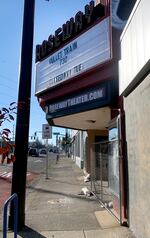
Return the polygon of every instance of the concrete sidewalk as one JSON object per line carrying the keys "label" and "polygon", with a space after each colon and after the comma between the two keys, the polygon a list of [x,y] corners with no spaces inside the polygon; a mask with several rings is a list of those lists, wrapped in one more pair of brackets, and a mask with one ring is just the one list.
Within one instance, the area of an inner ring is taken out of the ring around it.
{"label": "concrete sidewalk", "polygon": [[[122,227],[101,207],[94,197],[88,197],[83,195],[79,195],[83,187],[88,186],[83,181],[83,172],[74,163],[71,159],[62,157],[57,164],[55,160],[50,159],[49,164],[49,179],[45,179],[45,173],[41,174],[37,180],[32,185],[28,186],[26,204],[26,226],[24,230],[19,233],[18,237],[27,238],[99,238],[132,238],[134,237],[132,233],[128,228]],[[9,232],[7,237],[12,238],[14,233]]]}

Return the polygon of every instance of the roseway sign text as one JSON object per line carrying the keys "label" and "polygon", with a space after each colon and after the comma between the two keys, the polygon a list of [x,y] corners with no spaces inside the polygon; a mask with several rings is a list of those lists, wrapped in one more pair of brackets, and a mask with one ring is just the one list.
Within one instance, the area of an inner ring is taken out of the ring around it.
{"label": "roseway sign text", "polygon": [[52,128],[53,127],[49,126],[49,124],[42,124],[42,139],[51,139],[52,137]]}
{"label": "roseway sign text", "polygon": [[86,71],[111,59],[111,55],[110,24],[110,18],[108,17],[102,21],[98,23],[75,39],[53,54],[44,60],[36,64],[36,82],[35,93],[37,94],[46,90],[61,83],[62,82],[67,80]]}

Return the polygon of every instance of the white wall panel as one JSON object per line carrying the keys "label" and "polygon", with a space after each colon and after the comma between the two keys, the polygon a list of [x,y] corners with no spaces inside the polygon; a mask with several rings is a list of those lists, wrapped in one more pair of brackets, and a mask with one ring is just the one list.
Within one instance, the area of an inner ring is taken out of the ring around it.
{"label": "white wall panel", "polygon": [[124,91],[130,84],[134,79],[136,76],[148,61],[150,58],[150,4],[150,0],[140,0],[141,1],[138,1],[133,10],[121,37],[121,60],[119,64],[119,83],[120,93],[121,95]]}

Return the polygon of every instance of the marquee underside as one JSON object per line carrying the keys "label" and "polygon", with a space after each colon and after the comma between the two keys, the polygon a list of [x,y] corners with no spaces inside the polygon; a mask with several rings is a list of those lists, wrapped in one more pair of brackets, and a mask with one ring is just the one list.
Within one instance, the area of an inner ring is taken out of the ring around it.
{"label": "marquee underside", "polygon": [[56,126],[71,128],[82,130],[101,130],[105,129],[108,127],[108,123],[111,119],[111,109],[108,107],[104,107],[102,108],[96,109],[84,112],[74,114],[62,117],[55,118],[51,119],[51,118],[47,116],[47,119],[50,124]]}

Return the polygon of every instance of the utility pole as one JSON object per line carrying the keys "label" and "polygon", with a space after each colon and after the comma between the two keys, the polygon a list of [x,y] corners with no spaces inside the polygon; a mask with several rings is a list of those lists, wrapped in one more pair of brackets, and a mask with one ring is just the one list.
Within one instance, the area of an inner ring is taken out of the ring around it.
{"label": "utility pole", "polygon": [[[22,108],[18,107],[17,112],[16,132],[15,139],[15,154],[16,160],[13,165],[12,185],[11,194],[17,193],[18,197],[18,230],[22,229],[25,224],[25,200],[26,184],[27,162],[28,144],[29,128],[30,106],[31,89],[32,67],[32,62],[33,44],[34,22],[34,10],[35,0],[24,0],[24,11],[23,24],[22,41],[21,58],[20,65],[19,86],[18,99],[18,103],[21,103]],[[9,228],[13,229],[14,221],[14,217],[13,204],[12,202],[10,210],[9,223]]]}

